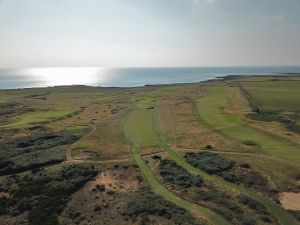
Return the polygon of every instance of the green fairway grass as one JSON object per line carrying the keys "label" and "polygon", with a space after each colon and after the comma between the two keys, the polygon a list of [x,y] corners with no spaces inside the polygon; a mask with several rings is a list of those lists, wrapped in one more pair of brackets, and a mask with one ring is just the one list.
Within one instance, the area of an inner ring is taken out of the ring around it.
{"label": "green fairway grass", "polygon": [[0,127],[5,128],[12,128],[10,127],[17,128],[25,128],[36,125],[38,123],[47,122],[65,117],[72,114],[73,112],[70,110],[61,110],[57,111],[37,112],[26,114],[16,117],[16,122],[2,126]]}
{"label": "green fairway grass", "polygon": [[229,99],[230,93],[226,93],[227,89],[223,89],[222,91],[215,91],[211,93],[207,96],[201,98],[197,100],[197,115],[200,121],[209,128],[215,129],[230,138],[236,139],[242,142],[248,141],[252,141],[257,143],[257,148],[260,152],[278,157],[287,160],[296,162],[300,162],[300,147],[298,145],[276,137],[272,135],[249,126],[243,122],[241,118],[230,115],[222,110],[227,106],[231,104]]}
{"label": "green fairway grass", "polygon": [[159,140],[153,131],[152,126],[152,120],[153,118],[152,111],[147,109],[137,109],[132,112],[131,112],[124,125],[125,134],[126,138],[138,146],[155,146],[159,145]]}
{"label": "green fairway grass", "polygon": [[254,81],[250,82],[238,82],[241,84],[242,88],[246,90],[250,95],[253,99],[259,108],[264,111],[289,111],[296,112],[294,111],[300,112],[300,81]]}

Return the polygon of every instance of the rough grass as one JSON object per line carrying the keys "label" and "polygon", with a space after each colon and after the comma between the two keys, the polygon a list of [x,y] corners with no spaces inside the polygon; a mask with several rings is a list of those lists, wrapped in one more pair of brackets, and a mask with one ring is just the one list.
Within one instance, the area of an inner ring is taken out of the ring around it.
{"label": "rough grass", "polygon": [[94,160],[101,160],[119,158],[124,156],[129,157],[128,145],[127,145],[122,129],[121,125],[125,112],[119,111],[118,113],[109,115],[101,114],[97,116],[102,120],[94,123],[87,135],[71,146],[72,151],[72,155],[76,158],[82,158]]}
{"label": "rough grass", "polygon": [[241,164],[249,164],[254,170],[258,171],[268,178],[271,183],[274,187],[280,191],[297,190],[297,177],[300,173],[300,165],[296,165],[288,163],[282,160],[275,160],[271,158],[263,158],[257,155],[244,155],[226,154],[221,155],[227,159],[233,160]]}
{"label": "rough grass", "polygon": [[149,96],[143,96],[141,97],[135,96],[131,98],[136,104],[139,108],[145,108],[155,104],[156,102],[156,98]]}

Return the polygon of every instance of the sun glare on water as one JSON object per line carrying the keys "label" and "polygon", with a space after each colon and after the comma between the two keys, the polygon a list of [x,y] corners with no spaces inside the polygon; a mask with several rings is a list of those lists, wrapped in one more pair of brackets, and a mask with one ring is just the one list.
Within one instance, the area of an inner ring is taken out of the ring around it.
{"label": "sun glare on water", "polygon": [[28,69],[28,74],[35,77],[39,80],[44,83],[48,86],[71,85],[94,85],[99,82],[100,82],[105,78],[100,73],[105,69],[97,67],[55,67],[51,68],[34,68]]}

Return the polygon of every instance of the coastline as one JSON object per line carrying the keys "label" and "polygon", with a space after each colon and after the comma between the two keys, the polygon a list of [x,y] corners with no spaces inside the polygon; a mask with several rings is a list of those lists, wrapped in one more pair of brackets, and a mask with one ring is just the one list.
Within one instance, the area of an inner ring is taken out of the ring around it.
{"label": "coastline", "polygon": [[149,84],[134,86],[127,87],[127,86],[123,87],[123,86],[99,86],[75,84],[73,85],[59,85],[42,87],[34,87],[6,88],[0,88],[0,91],[22,90],[33,89],[38,89],[57,88],[61,88],[63,87],[68,88],[72,87],[77,88],[75,87],[82,88],[96,88],[117,89],[127,89],[134,88],[161,87],[179,85],[185,85],[201,83],[210,83],[220,81],[226,81],[244,78],[254,77],[258,78],[259,77],[267,77],[271,78],[272,77],[276,79],[279,78],[300,77],[300,73],[282,73],[280,74],[272,74],[250,75],[233,75],[217,76],[213,79],[209,79],[201,81],[189,82],[174,83],[162,84]]}

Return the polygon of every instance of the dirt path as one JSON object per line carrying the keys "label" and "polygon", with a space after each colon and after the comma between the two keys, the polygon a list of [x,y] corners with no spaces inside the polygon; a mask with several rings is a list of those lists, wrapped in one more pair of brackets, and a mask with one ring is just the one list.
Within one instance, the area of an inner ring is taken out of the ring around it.
{"label": "dirt path", "polygon": [[[89,125],[89,126],[91,129],[91,131],[87,134],[81,138],[79,139],[83,139],[88,137],[92,135],[96,132],[97,128],[95,123],[95,119],[92,119]],[[66,149],[67,162],[68,161],[79,161],[79,162],[83,160],[74,159],[72,156],[71,151],[72,153],[71,146],[75,143],[71,143],[73,144],[68,145]],[[85,161],[84,159],[83,161]]]}

